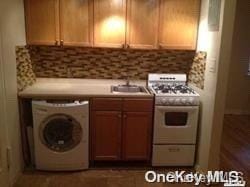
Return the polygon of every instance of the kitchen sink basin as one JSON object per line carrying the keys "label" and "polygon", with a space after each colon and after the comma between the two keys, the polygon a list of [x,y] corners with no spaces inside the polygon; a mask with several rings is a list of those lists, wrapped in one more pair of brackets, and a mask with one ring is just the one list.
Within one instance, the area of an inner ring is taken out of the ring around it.
{"label": "kitchen sink basin", "polygon": [[132,85],[120,85],[116,86],[111,86],[111,92],[114,93],[147,93],[146,89],[142,86]]}

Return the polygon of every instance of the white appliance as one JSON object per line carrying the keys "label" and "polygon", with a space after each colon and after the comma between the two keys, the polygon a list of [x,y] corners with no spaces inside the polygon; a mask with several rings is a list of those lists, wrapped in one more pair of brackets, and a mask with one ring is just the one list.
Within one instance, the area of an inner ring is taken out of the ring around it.
{"label": "white appliance", "polygon": [[148,81],[148,87],[155,95],[155,107],[154,126],[153,145],[152,166],[191,166],[194,164],[196,140],[198,123],[199,103],[199,94],[186,85],[186,74],[149,74]]}
{"label": "white appliance", "polygon": [[79,170],[83,169],[87,169],[89,164],[89,148],[88,144],[89,134],[89,105],[88,101],[84,101],[80,102],[79,101],[71,102],[58,102],[36,101],[32,101],[33,119],[34,148],[35,156],[35,161],[36,169],[41,170],[56,171]]}

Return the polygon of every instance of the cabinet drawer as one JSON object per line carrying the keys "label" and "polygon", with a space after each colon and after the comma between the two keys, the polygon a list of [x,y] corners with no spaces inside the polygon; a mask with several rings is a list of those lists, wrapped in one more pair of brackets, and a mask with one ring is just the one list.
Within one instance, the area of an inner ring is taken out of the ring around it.
{"label": "cabinet drawer", "polygon": [[92,99],[91,109],[93,110],[100,111],[118,111],[122,110],[122,99],[118,98],[94,98],[96,99]]}
{"label": "cabinet drawer", "polygon": [[195,152],[195,145],[154,145],[153,148],[153,158],[152,165],[155,166],[193,166],[194,162]]}
{"label": "cabinet drawer", "polygon": [[124,99],[123,106],[123,111],[128,111],[145,112],[149,112],[153,110],[153,99]]}

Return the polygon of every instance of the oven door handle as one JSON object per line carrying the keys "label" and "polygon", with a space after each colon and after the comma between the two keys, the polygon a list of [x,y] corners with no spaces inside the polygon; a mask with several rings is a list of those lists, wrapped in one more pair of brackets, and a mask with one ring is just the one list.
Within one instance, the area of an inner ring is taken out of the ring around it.
{"label": "oven door handle", "polygon": [[182,106],[184,107],[180,106],[155,106],[155,109],[160,111],[167,112],[192,112],[197,110],[198,109],[200,108],[197,106]]}

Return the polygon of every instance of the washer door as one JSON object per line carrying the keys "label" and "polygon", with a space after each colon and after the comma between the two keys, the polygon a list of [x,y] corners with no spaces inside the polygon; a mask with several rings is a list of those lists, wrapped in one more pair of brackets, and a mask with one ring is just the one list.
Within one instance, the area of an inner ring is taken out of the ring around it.
{"label": "washer door", "polygon": [[40,127],[40,138],[43,144],[50,149],[57,152],[66,152],[74,148],[81,142],[83,134],[81,126],[75,119],[70,116],[63,114],[58,114],[51,116],[44,120]]}

